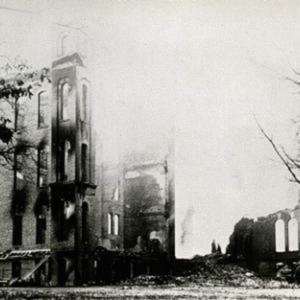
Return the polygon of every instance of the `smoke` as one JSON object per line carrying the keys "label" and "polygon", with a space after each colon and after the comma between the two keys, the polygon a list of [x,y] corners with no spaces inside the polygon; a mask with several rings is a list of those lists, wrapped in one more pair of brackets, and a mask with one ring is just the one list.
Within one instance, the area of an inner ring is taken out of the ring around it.
{"label": "smoke", "polygon": [[187,235],[191,232],[189,232],[189,228],[191,225],[191,221],[193,216],[195,212],[193,207],[189,207],[185,216],[181,224],[181,232],[180,241],[181,245],[184,245],[186,240]]}

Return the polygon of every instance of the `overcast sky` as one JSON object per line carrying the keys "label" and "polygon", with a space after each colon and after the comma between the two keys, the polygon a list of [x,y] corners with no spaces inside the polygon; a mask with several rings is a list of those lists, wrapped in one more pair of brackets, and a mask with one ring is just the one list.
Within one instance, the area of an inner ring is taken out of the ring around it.
{"label": "overcast sky", "polygon": [[157,130],[175,123],[176,149],[176,209],[177,254],[185,257],[209,252],[213,238],[225,248],[235,223],[243,216],[256,217],[288,207],[294,207],[298,200],[298,187],[288,181],[289,176],[272,151],[271,147],[261,135],[253,119],[254,114],[261,124],[274,139],[295,153],[294,129],[291,119],[296,117],[300,109],[300,96],[296,86],[283,78],[293,75],[292,69],[300,70],[300,4],[294,1],[232,1],[133,1],[20,1],[0,1],[3,6],[0,12],[0,32],[3,42],[0,46],[0,54],[21,55],[36,65],[50,64],[51,42],[50,25],[55,22],[82,26],[91,36],[94,48],[96,73],[94,85],[99,105],[105,100],[107,116],[111,116],[112,124],[117,120],[138,137],[154,135]]}

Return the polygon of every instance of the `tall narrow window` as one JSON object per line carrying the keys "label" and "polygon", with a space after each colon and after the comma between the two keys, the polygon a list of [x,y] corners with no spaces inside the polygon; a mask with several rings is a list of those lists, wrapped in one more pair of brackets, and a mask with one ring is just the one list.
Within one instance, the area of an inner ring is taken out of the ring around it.
{"label": "tall narrow window", "polygon": [[20,106],[18,106],[17,121],[17,128],[18,130],[23,129],[24,129],[25,125],[25,117],[26,113],[24,107]]}
{"label": "tall narrow window", "polygon": [[82,238],[83,242],[87,242],[88,240],[88,210],[88,205],[85,201],[82,205]]}
{"label": "tall narrow window", "polygon": [[288,228],[289,246],[289,251],[297,251],[299,250],[299,246],[298,229],[298,222],[294,215],[292,215],[292,217],[289,222],[288,224]]}
{"label": "tall narrow window", "polygon": [[114,235],[119,235],[119,215],[115,214],[114,217],[114,225],[113,227],[114,231]]}
{"label": "tall narrow window", "polygon": [[107,230],[108,234],[112,234],[112,215],[113,214],[109,213],[107,215],[108,220],[107,218]]}
{"label": "tall narrow window", "polygon": [[16,183],[15,181],[16,186],[16,190],[20,191],[23,190],[24,186],[24,176],[22,168],[22,166],[24,163],[24,157],[21,155],[17,154],[16,157],[16,163],[14,173],[15,171],[15,177]]}
{"label": "tall narrow window", "polygon": [[46,118],[48,102],[48,94],[45,92],[40,92],[38,95],[38,127],[41,128],[47,126],[47,122]]}
{"label": "tall narrow window", "polygon": [[39,209],[36,218],[36,243],[39,244],[44,244],[46,239],[46,209],[45,205],[42,205]]}
{"label": "tall narrow window", "polygon": [[66,82],[65,82],[59,86],[60,90],[60,119],[63,120],[68,120],[69,118],[69,99],[70,85]]}
{"label": "tall narrow window", "polygon": [[13,218],[13,246],[18,246],[22,245],[22,223],[23,219],[22,215],[14,215]]}
{"label": "tall narrow window", "polygon": [[275,238],[276,252],[285,252],[285,224],[283,220],[282,219],[278,219],[275,224]]}
{"label": "tall narrow window", "polygon": [[118,201],[119,199],[119,190],[117,186],[114,190],[113,196],[113,200],[115,201]]}
{"label": "tall narrow window", "polygon": [[70,156],[71,146],[70,142],[66,140],[63,146],[63,150],[62,152],[63,156],[61,159],[61,173],[63,181],[68,179],[69,171],[69,166]]}
{"label": "tall narrow window", "polygon": [[48,165],[48,153],[47,148],[41,148],[43,149],[38,149],[38,164],[37,168],[38,174],[37,173],[38,179],[38,186],[40,187],[47,186]]}
{"label": "tall narrow window", "polygon": [[86,85],[84,84],[82,87],[82,112],[81,117],[82,121],[86,121],[88,118],[88,89]]}
{"label": "tall narrow window", "polygon": [[21,170],[17,171],[16,172],[16,190],[23,190],[24,186],[24,178],[23,174]]}
{"label": "tall narrow window", "polygon": [[83,182],[88,182],[89,180],[89,168],[88,151],[88,146],[86,144],[82,144],[81,151],[81,162],[82,174],[82,178],[81,178]]}
{"label": "tall narrow window", "polygon": [[63,199],[61,199],[59,205],[58,215],[59,219],[58,237],[58,240],[61,241],[65,241],[67,238],[67,231],[66,224],[67,226],[66,209],[66,201]]}

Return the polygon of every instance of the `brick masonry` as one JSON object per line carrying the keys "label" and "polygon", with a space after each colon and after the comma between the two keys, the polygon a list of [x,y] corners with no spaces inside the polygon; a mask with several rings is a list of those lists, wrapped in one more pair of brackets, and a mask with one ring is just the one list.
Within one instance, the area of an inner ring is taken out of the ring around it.
{"label": "brick masonry", "polygon": [[[93,100],[89,94],[88,110],[90,114],[87,122],[81,122],[82,108],[82,83],[89,84],[87,69],[78,53],[60,58],[53,62],[52,82],[36,88],[32,99],[28,99],[22,107],[24,115],[24,128],[19,133],[33,142],[37,148],[41,145],[47,146],[48,186],[38,187],[37,166],[33,160],[28,160],[26,169],[22,170],[26,187],[26,206],[23,214],[22,245],[16,247],[12,245],[13,228],[11,210],[13,190],[13,172],[0,167],[0,190],[1,194],[0,211],[0,227],[2,231],[0,241],[0,252],[16,250],[52,249],[51,263],[47,266],[48,278],[52,285],[73,285],[78,283],[78,277],[82,281],[90,279],[86,273],[94,274],[94,261],[88,261],[87,253],[91,254],[98,247],[103,247],[110,251],[133,250],[140,235],[145,237],[149,249],[149,241],[155,239],[161,243],[160,250],[174,255],[174,224],[171,217],[174,212],[174,175],[171,171],[173,162],[168,156],[166,145],[156,145],[156,151],[162,156],[156,157],[160,163],[155,166],[145,166],[143,161],[128,159],[127,155],[122,155],[120,149],[116,149],[117,161],[109,162],[104,160],[103,151],[106,141],[100,131],[95,131],[91,124],[93,118],[98,117],[93,115]],[[36,244],[37,221],[36,216],[36,206],[41,197],[46,197],[47,206],[46,215],[46,236],[44,244]],[[69,119],[65,121],[58,120],[59,112],[59,83],[66,78],[70,85],[69,100]],[[46,115],[46,127],[38,128],[38,94],[44,91],[48,92],[48,101]],[[68,156],[68,177],[63,179],[59,173],[62,156],[58,154],[66,139],[70,144]],[[148,178],[143,183],[141,198],[137,199],[134,194],[138,192],[135,180],[125,179],[129,168],[140,173],[142,178]],[[82,182],[82,167],[81,146],[83,142],[89,147],[88,157],[89,177],[88,182]],[[141,211],[138,217],[132,214],[130,208],[136,200],[148,200],[147,210]],[[108,212],[119,217],[118,235],[108,231]],[[0,278],[11,278],[11,261],[0,261]],[[21,260],[21,271],[23,275],[37,263],[34,259]],[[64,240],[60,240],[62,212],[67,216],[69,210],[70,217],[66,217],[67,236]],[[84,221],[83,208],[87,204],[87,219]],[[62,200],[66,204],[64,212],[59,210]],[[137,157],[149,158],[149,153],[145,155],[137,154]],[[33,151],[33,158],[37,161],[37,151]],[[63,272],[60,268],[63,264],[66,268]],[[141,227],[142,222],[147,227]],[[133,168],[132,163],[137,163]],[[152,194],[153,184],[155,189]]]}

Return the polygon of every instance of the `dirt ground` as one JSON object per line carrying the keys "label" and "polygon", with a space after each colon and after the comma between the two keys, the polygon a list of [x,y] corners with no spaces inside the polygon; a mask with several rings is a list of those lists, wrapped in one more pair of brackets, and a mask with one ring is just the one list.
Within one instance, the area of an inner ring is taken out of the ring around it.
{"label": "dirt ground", "polygon": [[294,299],[300,299],[300,289],[295,287],[293,288],[256,289],[252,288],[225,287],[208,287],[188,286],[184,287],[168,286],[153,286],[149,287],[127,286],[107,286],[105,287],[71,288],[2,288],[0,291],[0,300],[8,299],[54,300],[64,300],[111,299],[118,300],[126,299],[130,300],[137,299],[221,299]]}

